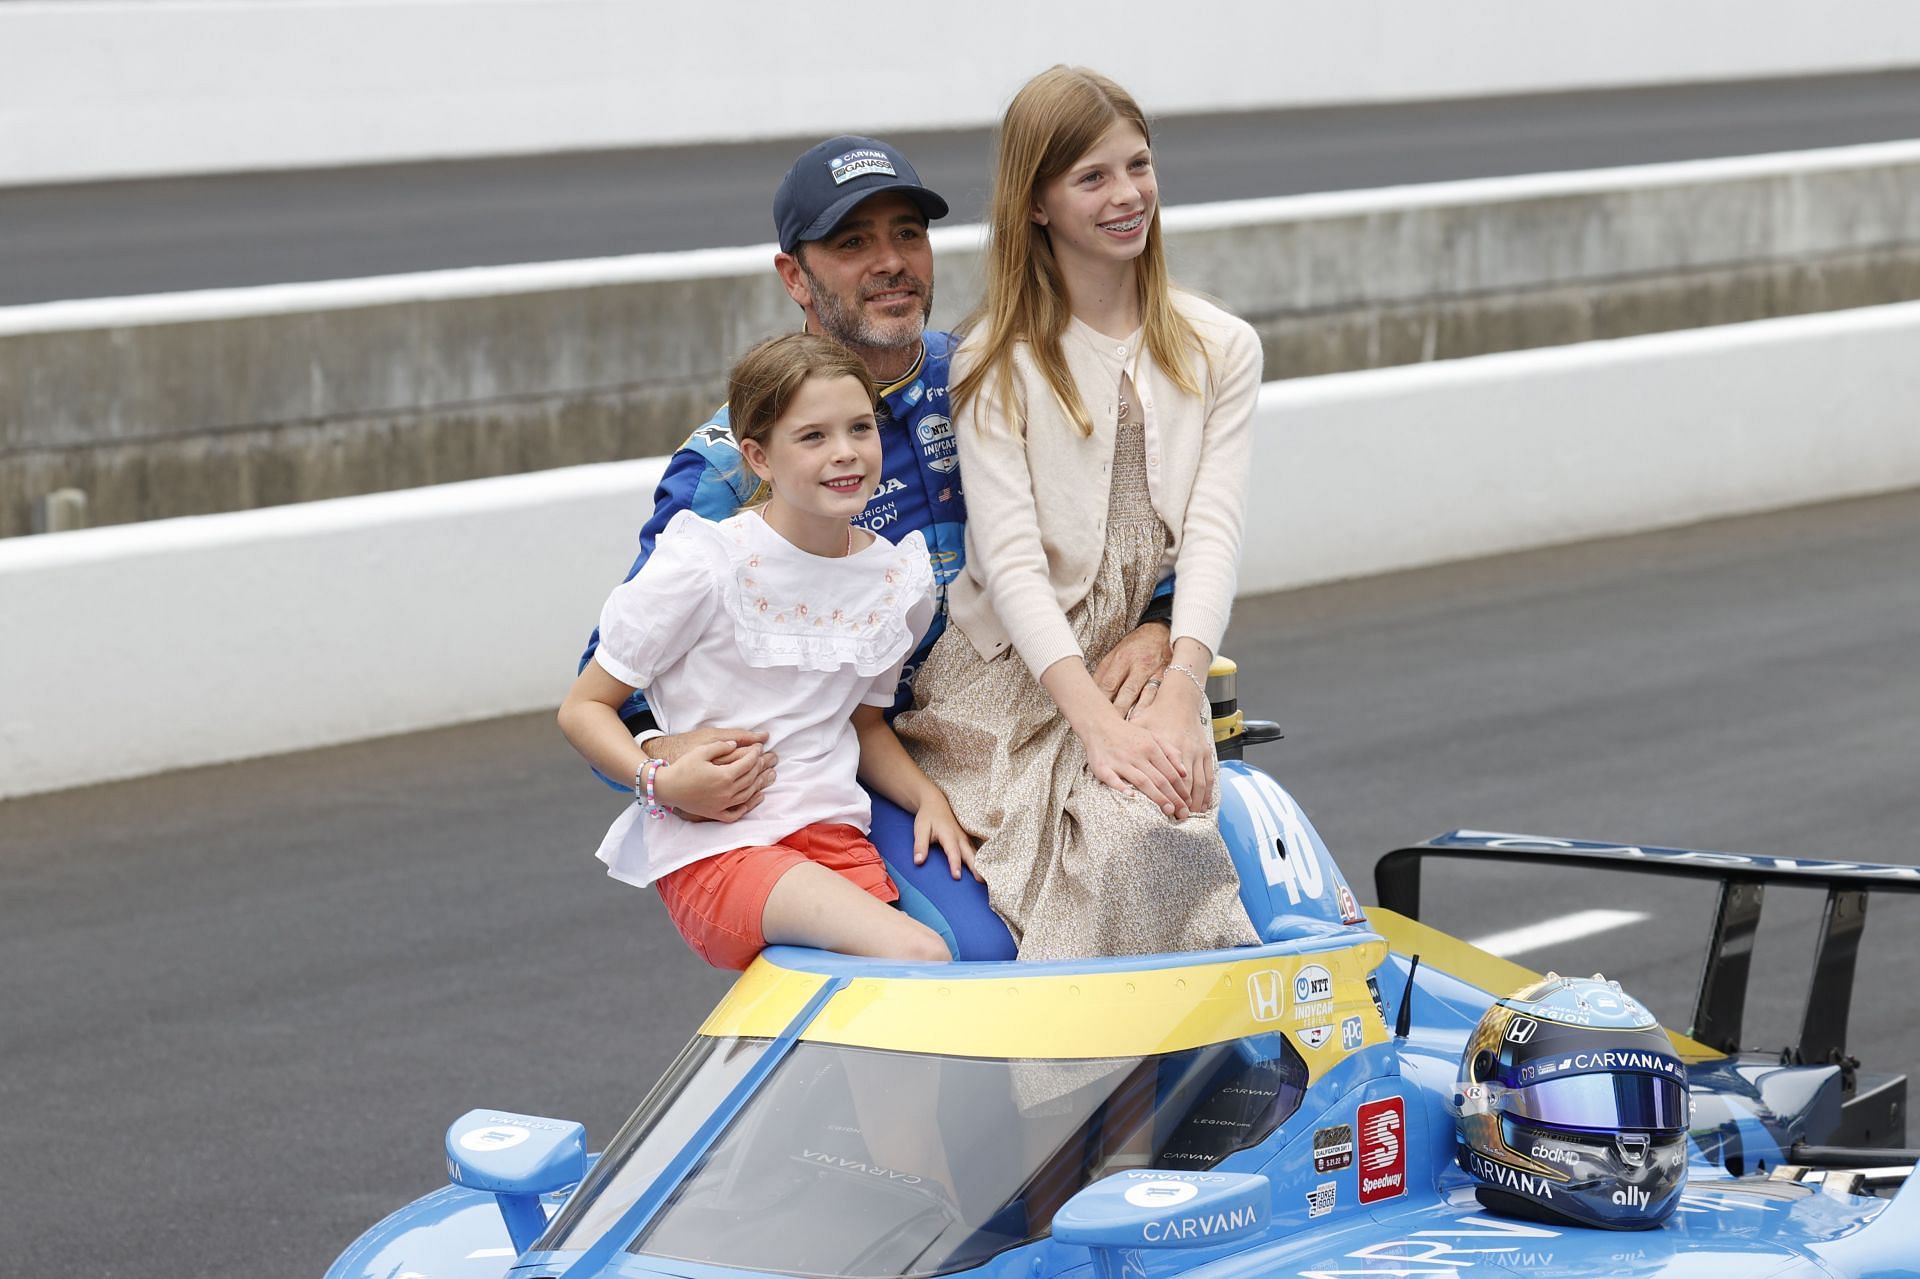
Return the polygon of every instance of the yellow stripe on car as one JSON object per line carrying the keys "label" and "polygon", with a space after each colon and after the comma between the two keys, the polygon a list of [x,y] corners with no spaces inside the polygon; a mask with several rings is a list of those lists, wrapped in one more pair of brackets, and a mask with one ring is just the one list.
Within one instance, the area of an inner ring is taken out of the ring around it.
{"label": "yellow stripe on car", "polygon": [[[1316,1078],[1359,1046],[1383,1043],[1388,1036],[1364,980],[1385,957],[1386,945],[1371,939],[1343,949],[1304,955],[1274,955],[1163,968],[1055,974],[935,978],[857,978],[831,999],[800,1037],[808,1041],[916,1053],[982,1058],[1080,1059],[1146,1056],[1276,1032],[1290,1039]],[[772,1036],[781,1031],[821,979],[783,970],[762,958],[747,972],[701,1031],[711,1035]]]}
{"label": "yellow stripe on car", "polygon": [[701,1026],[699,1034],[718,1037],[773,1038],[783,1033],[827,979],[824,975],[782,969],[760,958],[745,971]]}

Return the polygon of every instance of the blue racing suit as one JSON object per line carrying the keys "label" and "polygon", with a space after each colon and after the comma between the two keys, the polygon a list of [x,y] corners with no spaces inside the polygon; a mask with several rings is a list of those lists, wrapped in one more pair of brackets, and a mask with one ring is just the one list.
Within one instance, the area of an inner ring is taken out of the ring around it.
{"label": "blue racing suit", "polygon": [[[922,532],[929,550],[938,595],[936,615],[922,643],[904,666],[894,711],[909,704],[911,676],[946,626],[946,590],[964,563],[964,505],[948,402],[948,360],[957,342],[950,333],[928,332],[924,336],[922,357],[902,379],[881,388],[881,403],[876,414],[883,450],[881,473],[875,492],[855,524],[893,540],[914,529]],[[657,537],[676,513],[689,509],[707,520],[721,521],[755,498],[761,482],[745,464],[730,429],[728,410],[723,404],[671,457],[656,491],[654,510],[639,533],[639,552],[626,577],[631,580],[651,554]],[[643,694],[637,690],[622,709],[621,716],[633,732],[655,726]],[[596,627],[580,660],[580,670],[591,660],[601,638]]]}

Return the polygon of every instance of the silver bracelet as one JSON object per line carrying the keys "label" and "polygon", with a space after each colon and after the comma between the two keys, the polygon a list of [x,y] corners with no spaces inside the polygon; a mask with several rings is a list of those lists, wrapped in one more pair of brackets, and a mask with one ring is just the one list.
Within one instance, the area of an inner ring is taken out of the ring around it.
{"label": "silver bracelet", "polygon": [[1207,693],[1204,679],[1191,668],[1183,664],[1173,663],[1165,666],[1164,671],[1178,671],[1190,679],[1201,694],[1203,701],[1207,701]]}

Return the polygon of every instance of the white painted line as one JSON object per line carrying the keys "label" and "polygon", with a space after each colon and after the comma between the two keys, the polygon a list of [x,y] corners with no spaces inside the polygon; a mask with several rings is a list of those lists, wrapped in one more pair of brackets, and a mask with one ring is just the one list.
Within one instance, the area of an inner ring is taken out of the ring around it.
{"label": "white painted line", "polygon": [[1600,909],[1590,909],[1474,939],[1469,944],[1499,957],[1509,957],[1555,944],[1568,942],[1643,921],[1651,916],[1644,912]]}

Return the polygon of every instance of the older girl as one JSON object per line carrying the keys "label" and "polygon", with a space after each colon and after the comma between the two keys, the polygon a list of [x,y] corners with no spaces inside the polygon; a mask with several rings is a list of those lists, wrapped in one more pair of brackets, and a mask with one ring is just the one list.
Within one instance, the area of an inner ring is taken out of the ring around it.
{"label": "older girl", "polygon": [[[1025,960],[1206,948],[1256,941],[1215,816],[1214,762],[1204,679],[1226,625],[1235,585],[1251,415],[1262,372],[1259,342],[1248,325],[1168,283],[1149,130],[1138,104],[1113,81],[1084,69],[1056,67],[1032,79],[1011,103],[1001,127],[984,301],[952,366],[956,434],[969,507],[966,571],[950,586],[951,625],[915,678],[915,706],[895,727],[976,841],[975,861]],[[1129,629],[1167,572],[1178,578],[1171,621],[1172,661],[1151,681],[1141,707],[1123,716],[1089,672]]]}

